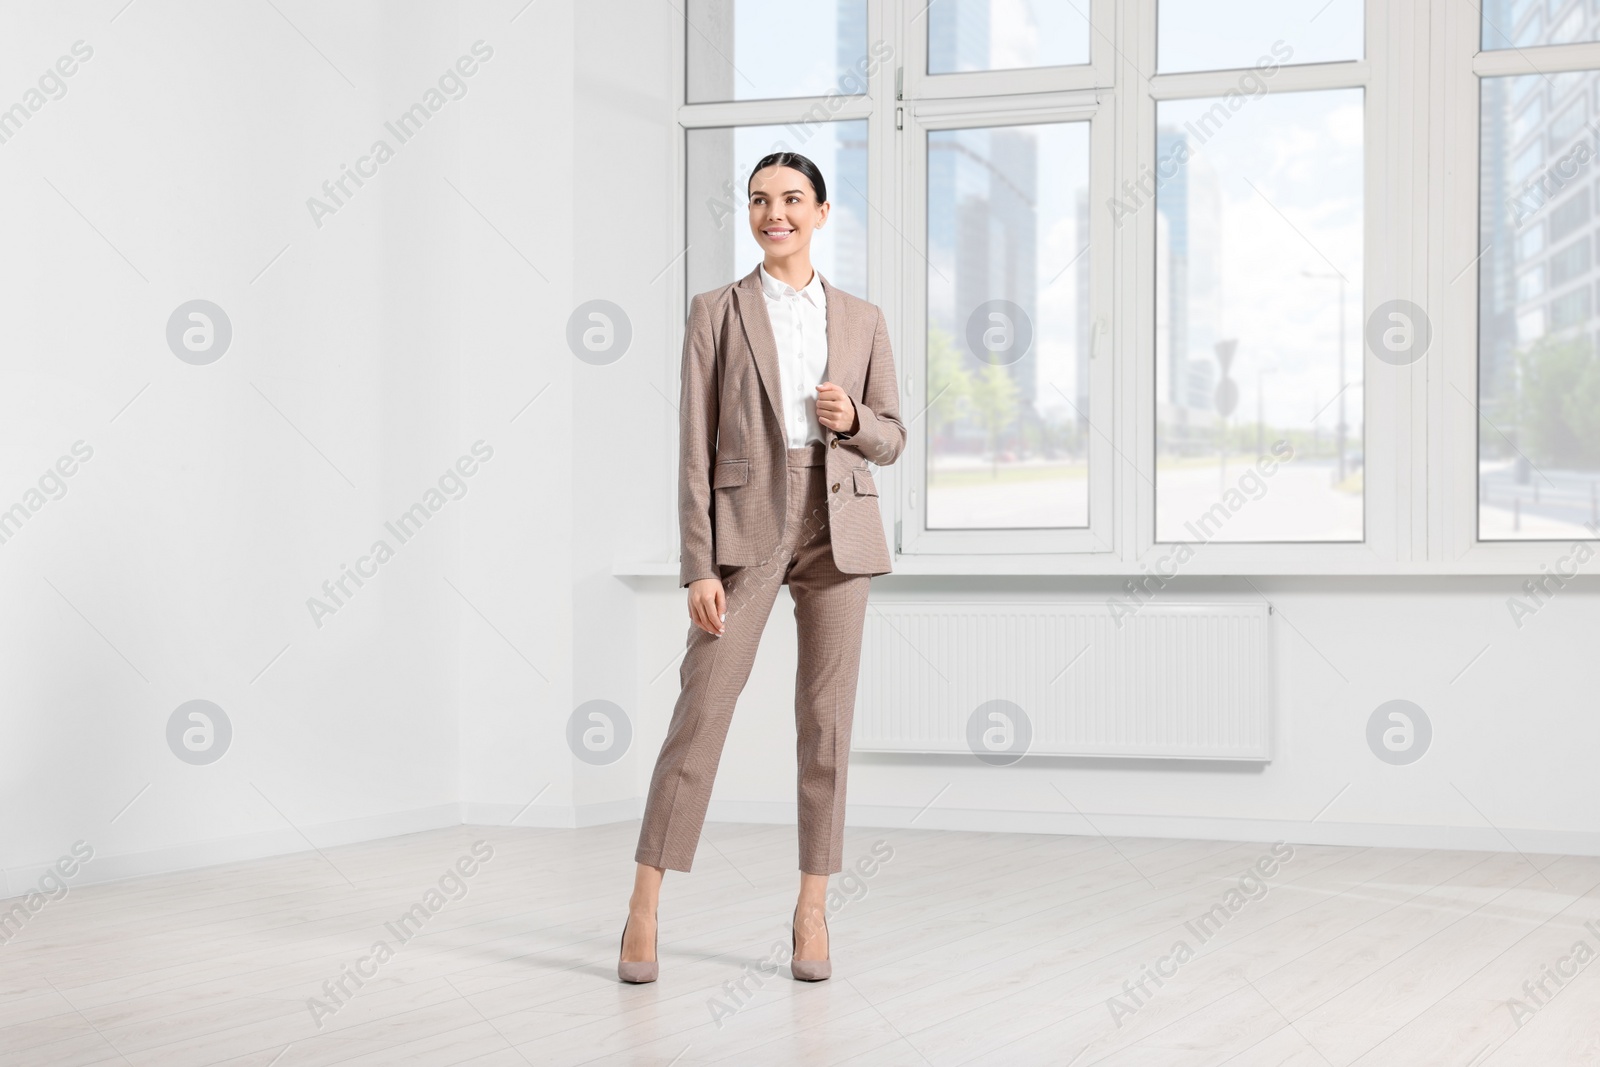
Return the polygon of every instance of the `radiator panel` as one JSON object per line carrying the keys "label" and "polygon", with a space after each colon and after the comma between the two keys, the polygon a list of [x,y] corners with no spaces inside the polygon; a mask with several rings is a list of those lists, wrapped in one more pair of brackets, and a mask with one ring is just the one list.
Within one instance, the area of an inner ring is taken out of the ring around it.
{"label": "radiator panel", "polygon": [[968,727],[973,711],[993,700],[1009,701],[1021,708],[1032,731],[1027,753],[1048,755],[1150,757],[1268,761],[1271,753],[1269,698],[1269,609],[1265,603],[1149,604],[1118,619],[1103,601],[1067,604],[872,602],[867,613],[852,749],[869,752],[976,753]]}

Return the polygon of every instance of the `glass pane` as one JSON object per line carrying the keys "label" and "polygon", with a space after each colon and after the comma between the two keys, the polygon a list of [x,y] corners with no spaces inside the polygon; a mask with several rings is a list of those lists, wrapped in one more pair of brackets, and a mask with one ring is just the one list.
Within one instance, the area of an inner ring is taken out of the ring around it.
{"label": "glass pane", "polygon": [[1600,361],[1594,345],[1600,317],[1595,298],[1600,232],[1600,191],[1591,180],[1600,147],[1593,124],[1600,72],[1577,72],[1577,77],[1532,75],[1481,79],[1481,162],[1479,296],[1479,538],[1489,540],[1592,538],[1600,527]]}
{"label": "glass pane", "polygon": [[882,43],[868,54],[866,27],[867,0],[842,0],[804,5],[803,9],[762,0],[688,0],[686,16],[687,102],[692,103],[866,93],[868,76],[891,54]]}
{"label": "glass pane", "polygon": [[1482,0],[1482,50],[1491,50],[1600,40],[1600,10],[1587,0]]}
{"label": "glass pane", "polygon": [[924,415],[927,446],[926,519],[928,528],[978,529],[1084,527],[1088,523],[1087,445],[1089,321],[1088,223],[1089,123],[1081,122],[938,131],[928,133],[928,406]]}
{"label": "glass pane", "polygon": [[688,250],[686,254],[687,296],[711,290],[743,277],[762,263],[763,253],[751,233],[747,205],[747,183],[757,162],[771,152],[786,150],[801,152],[817,164],[823,175],[831,208],[826,226],[812,238],[812,266],[838,288],[866,298],[867,206],[866,120],[815,125],[806,137],[796,137],[794,125],[703,128],[687,131],[686,222]]}
{"label": "glass pane", "polygon": [[[1362,540],[1363,534],[1363,96],[1359,88],[1264,95],[1231,112],[1221,98],[1162,102],[1157,110],[1156,267],[1156,538],[1161,542]],[[1118,203],[1119,221],[1147,206],[1137,187]]]}
{"label": "glass pane", "polygon": [[1058,0],[934,0],[927,9],[929,54],[928,73],[935,74],[1086,64],[1090,61],[1088,16],[1090,0],[1065,3]]}
{"label": "glass pane", "polygon": [[1268,71],[1287,63],[1299,64],[1359,60],[1364,56],[1363,0],[1158,0],[1157,68],[1159,73],[1253,68],[1265,62]]}

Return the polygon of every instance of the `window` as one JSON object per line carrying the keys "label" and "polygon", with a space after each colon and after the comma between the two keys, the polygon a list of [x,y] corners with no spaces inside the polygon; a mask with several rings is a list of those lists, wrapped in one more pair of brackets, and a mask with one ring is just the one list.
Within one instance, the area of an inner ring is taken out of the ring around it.
{"label": "window", "polygon": [[1511,176],[1514,181],[1521,182],[1531,178],[1540,168],[1544,159],[1544,145],[1541,137],[1530,144],[1517,155],[1512,168]]}
{"label": "window", "polygon": [[1552,152],[1558,152],[1565,148],[1570,140],[1583,128],[1585,121],[1585,100],[1580,98],[1565,108],[1550,124],[1550,148]]}
{"label": "window", "polygon": [[[1597,353],[1592,243],[1600,238],[1591,206],[1590,172],[1600,154],[1594,131],[1578,122],[1582,101],[1593,96],[1600,73],[1580,71],[1561,75],[1564,91],[1581,85],[1580,102],[1524,136],[1547,136],[1553,150],[1563,153],[1535,173],[1524,173],[1521,165],[1508,165],[1507,120],[1522,83],[1546,81],[1543,73],[1481,78],[1480,102],[1481,242],[1492,250],[1480,262],[1478,373],[1478,536],[1485,541],[1591,538],[1600,502],[1600,357]],[[1502,278],[1547,278],[1549,297],[1541,284],[1503,285]],[[1503,243],[1509,252],[1493,253]]]}
{"label": "window", "polygon": [[936,74],[1087,64],[1090,58],[1088,22],[1076,3],[974,3],[969,0],[931,0],[926,9],[928,29],[927,73]]}
{"label": "window", "polygon": [[1588,273],[1590,265],[1589,241],[1586,235],[1582,240],[1577,241],[1555,253],[1549,258],[1550,283],[1553,288],[1562,286],[1569,281]]}
{"label": "window", "polygon": [[1517,295],[1518,303],[1527,303],[1544,292],[1544,264],[1538,264],[1518,276]]}
{"label": "window", "polygon": [[1530,135],[1537,132],[1544,118],[1543,99],[1542,93],[1531,97],[1526,105],[1517,112],[1512,124],[1511,140],[1516,143],[1525,143]]}
{"label": "window", "polygon": [[1536,220],[1526,224],[1526,232],[1522,233],[1516,237],[1516,248],[1519,258],[1524,262],[1530,261],[1544,248],[1544,224],[1542,220]]}
{"label": "window", "polygon": [[992,554],[1106,552],[1111,546],[1114,449],[1110,344],[1111,215],[1103,206],[1112,194],[1114,110],[1093,87],[1111,78],[1111,3],[1022,4],[935,0],[923,20],[910,21],[912,52],[897,110],[906,191],[900,253],[905,264],[907,326],[901,366],[906,379],[908,450],[900,465],[900,549],[911,556],[967,558]]}
{"label": "window", "polygon": [[1589,291],[1587,287],[1567,293],[1550,304],[1550,330],[1557,331],[1582,323],[1589,317]]}
{"label": "window", "polygon": [[770,6],[733,0],[689,0],[680,115],[685,217],[673,286],[685,295],[728,283],[760,260],[744,217],[744,182],[759,156],[784,146],[810,154],[828,175],[833,214],[813,260],[830,281],[881,306],[894,344],[908,449],[876,478],[897,573],[1169,575],[1175,558],[1191,574],[1539,573],[1558,548],[1600,536],[1600,0],[1069,0],[935,0],[908,6],[829,0],[770,57]]}
{"label": "window", "polygon": [[1363,284],[1363,100],[1359,88],[1264,95],[1231,106],[1223,97],[1165,101],[1157,107],[1156,133],[1158,166],[1156,276],[1159,314],[1156,337],[1156,539],[1162,542],[1359,540],[1363,537],[1361,360],[1359,344]]}
{"label": "window", "polygon": [[[1481,40],[1484,51],[1600,40],[1600,25],[1588,0],[1482,0]],[[1546,19],[1547,2],[1550,18]]]}
{"label": "window", "polygon": [[1088,310],[1089,122],[933,130],[927,132],[927,400],[922,429],[927,441],[926,522],[927,529],[1063,528],[1088,526],[1089,315]]}
{"label": "window", "polygon": [[[1553,246],[1586,225],[1590,217],[1588,188],[1580,188],[1568,198],[1560,201],[1551,209],[1548,236],[1549,241]],[[1541,192],[1554,186],[1562,179],[1558,171],[1547,176],[1530,194],[1536,198]]]}
{"label": "window", "polygon": [[1157,73],[1170,73],[1250,68],[1274,45],[1288,50],[1297,64],[1349,61],[1364,58],[1362,0],[1158,0]]}
{"label": "window", "polygon": [[808,5],[803,19],[786,7],[757,0],[689,0],[686,12],[687,102],[694,103],[865,93],[872,64],[867,45],[865,0],[836,0]]}

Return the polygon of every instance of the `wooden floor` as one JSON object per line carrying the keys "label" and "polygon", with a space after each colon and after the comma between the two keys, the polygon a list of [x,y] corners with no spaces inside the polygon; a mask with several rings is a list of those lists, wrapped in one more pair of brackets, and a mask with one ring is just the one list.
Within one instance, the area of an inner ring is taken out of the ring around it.
{"label": "wooden floor", "polygon": [[[853,828],[846,835],[846,870],[865,860],[871,877],[835,878],[840,903],[831,916],[833,980],[796,984],[783,964],[797,877],[793,827],[710,824],[691,875],[668,874],[661,917],[659,982],[638,988],[617,983],[614,969],[638,823],[576,831],[466,827],[104,886],[80,886],[42,908],[0,952],[0,1062],[8,1067],[253,1065],[775,1064],[1337,1065],[1555,1065],[1600,1063],[1600,966],[1552,981],[1579,941],[1600,950],[1600,858],[1300,846],[1260,884],[1239,878],[1271,845]],[[327,992],[382,940],[393,954],[360,965],[369,976],[336,1000]],[[457,884],[446,875],[481,839],[494,853]],[[394,924],[414,904],[427,919],[403,942]],[[457,899],[427,895],[441,878]]]}

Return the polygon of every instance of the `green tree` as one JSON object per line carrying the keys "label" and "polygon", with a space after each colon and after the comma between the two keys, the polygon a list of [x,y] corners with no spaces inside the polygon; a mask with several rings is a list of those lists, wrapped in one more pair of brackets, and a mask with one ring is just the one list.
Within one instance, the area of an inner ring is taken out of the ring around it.
{"label": "green tree", "polygon": [[1536,463],[1560,467],[1592,468],[1600,463],[1600,362],[1587,338],[1560,338],[1544,337],[1519,354],[1518,445]]}
{"label": "green tree", "polygon": [[928,407],[926,415],[930,437],[936,437],[961,418],[969,402],[972,390],[972,377],[963,364],[962,357],[948,331],[930,324],[928,336]]}
{"label": "green tree", "polygon": [[1003,366],[986,364],[977,377],[972,389],[972,401],[978,413],[979,420],[988,432],[992,461],[992,473],[997,477],[1000,437],[1003,430],[1015,421],[1018,407],[1019,391],[1009,371]]}

